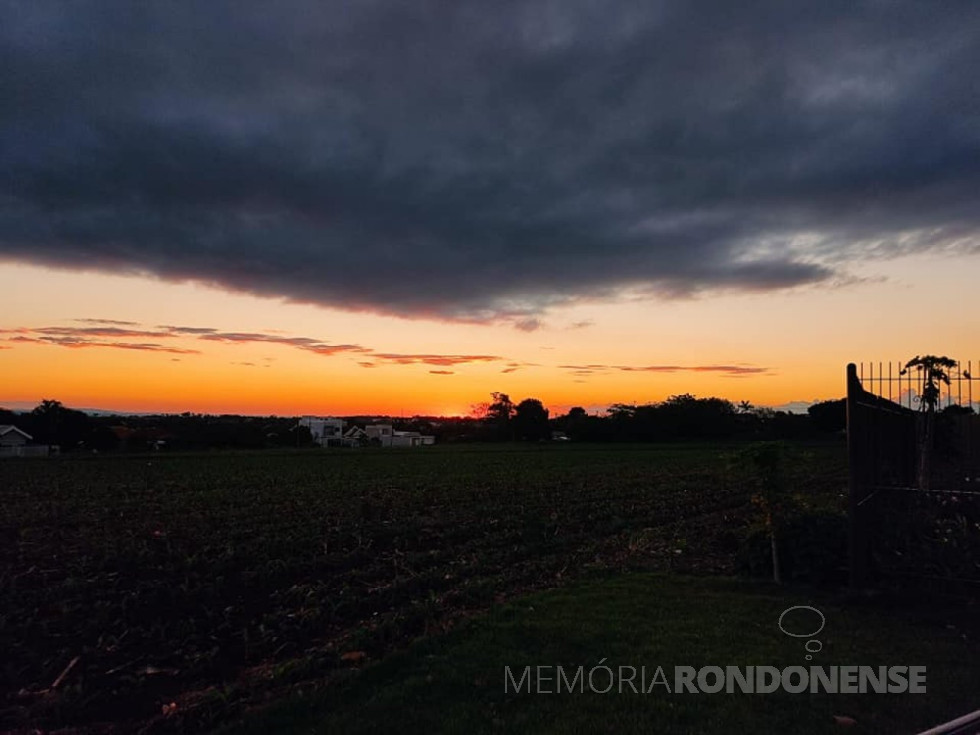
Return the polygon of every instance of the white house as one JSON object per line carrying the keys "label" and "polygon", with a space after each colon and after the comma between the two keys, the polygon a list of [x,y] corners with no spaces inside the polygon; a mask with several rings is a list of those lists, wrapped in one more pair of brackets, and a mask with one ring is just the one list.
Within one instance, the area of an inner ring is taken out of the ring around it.
{"label": "white house", "polygon": [[321,446],[328,446],[332,444],[339,444],[343,443],[345,420],[338,418],[326,418],[307,416],[300,419],[299,425],[307,427],[310,431],[314,442]]}
{"label": "white house", "polygon": [[358,446],[364,441],[368,440],[368,435],[364,430],[357,426],[352,425],[343,435],[343,439],[346,445],[353,446]]}
{"label": "white house", "polygon": [[30,435],[13,425],[0,425],[0,447],[21,447],[26,445],[32,438]]}
{"label": "white house", "polygon": [[14,425],[0,425],[0,456],[14,457],[27,456],[47,456],[53,453],[57,453],[57,447],[50,447],[46,445],[30,445],[31,436]]}
{"label": "white house", "polygon": [[431,435],[424,435],[416,431],[397,431],[389,424],[377,424],[365,427],[365,433],[369,439],[376,439],[383,447],[414,447],[426,445],[431,445],[435,443],[435,437]]}
{"label": "white house", "polygon": [[411,447],[435,444],[435,436],[423,435],[416,431],[396,431],[391,424],[372,424],[362,428],[352,425],[348,428],[344,420],[337,418],[324,418],[308,416],[300,419],[299,425],[307,427],[310,431],[313,439],[319,446],[357,446],[363,443],[379,444],[384,447]]}
{"label": "white house", "polygon": [[369,440],[377,440],[383,446],[392,446],[392,439],[394,434],[392,425],[388,424],[374,424],[365,426],[364,431]]}
{"label": "white house", "polygon": [[423,445],[422,435],[418,432],[414,431],[396,431],[393,433],[391,446],[398,447],[415,447]]}

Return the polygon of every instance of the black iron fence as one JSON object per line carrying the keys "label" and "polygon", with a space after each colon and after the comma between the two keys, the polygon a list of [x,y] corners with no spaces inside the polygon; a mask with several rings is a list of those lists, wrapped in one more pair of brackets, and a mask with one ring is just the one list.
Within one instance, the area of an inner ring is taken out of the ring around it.
{"label": "black iron fence", "polygon": [[958,364],[947,371],[948,381],[933,381],[934,389],[926,386],[924,372],[892,363],[870,363],[859,366],[851,363],[847,369],[847,426],[849,465],[851,582],[860,587],[885,577],[953,585],[980,584],[980,417],[975,413],[972,364]]}
{"label": "black iron fence", "polygon": [[[855,365],[855,374],[864,391],[910,409],[920,409],[923,390],[924,372],[914,366],[906,368],[903,362],[878,362],[859,363]],[[974,384],[977,383],[976,398],[980,402],[980,383],[974,375],[974,363],[970,361],[964,363],[957,361],[954,367],[947,370],[949,382],[940,381],[936,384],[940,392],[937,403],[937,409],[941,410],[954,406],[977,408],[978,404],[974,402]],[[975,366],[980,373],[980,362]]]}

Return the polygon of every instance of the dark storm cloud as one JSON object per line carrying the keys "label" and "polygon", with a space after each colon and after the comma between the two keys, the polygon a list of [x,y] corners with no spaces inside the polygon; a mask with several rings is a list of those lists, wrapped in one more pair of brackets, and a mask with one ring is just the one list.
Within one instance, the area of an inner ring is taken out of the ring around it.
{"label": "dark storm cloud", "polygon": [[367,2],[223,0],[150,4],[105,0],[0,5],[0,164],[0,259],[200,281],[229,289],[374,312],[475,321],[503,320],[532,331],[549,306],[621,294],[684,296],[712,289],[769,290],[803,285],[847,283],[849,264],[927,250],[977,252],[980,221],[980,93],[980,4],[964,2],[646,2],[584,0]]}

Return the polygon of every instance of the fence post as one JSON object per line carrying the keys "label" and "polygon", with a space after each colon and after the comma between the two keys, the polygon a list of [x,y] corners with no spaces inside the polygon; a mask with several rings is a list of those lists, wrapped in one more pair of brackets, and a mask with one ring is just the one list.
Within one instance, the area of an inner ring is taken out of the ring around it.
{"label": "fence post", "polygon": [[857,419],[857,400],[863,390],[857,375],[857,366],[853,363],[848,363],[846,374],[847,387],[846,400],[846,428],[848,463],[849,519],[849,550],[850,584],[852,588],[859,589],[867,585],[869,548],[866,525],[864,519],[866,509],[860,505],[864,477],[863,464],[866,459],[860,450],[858,439],[859,423]]}

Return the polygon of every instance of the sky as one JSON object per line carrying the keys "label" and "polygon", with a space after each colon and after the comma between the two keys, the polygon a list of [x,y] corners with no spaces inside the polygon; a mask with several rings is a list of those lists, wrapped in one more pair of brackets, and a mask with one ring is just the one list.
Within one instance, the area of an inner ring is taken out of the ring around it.
{"label": "sky", "polygon": [[135,3],[107,0],[35,3],[0,1],[0,239],[0,406],[29,409],[43,398],[109,410],[269,414],[465,414],[495,391],[539,399],[556,414],[576,404],[597,412],[612,403],[657,401],[681,392],[797,408],[843,394],[847,361],[903,361],[924,352],[980,360],[976,283],[980,269],[980,5],[968,2],[626,2],[317,0]]}

